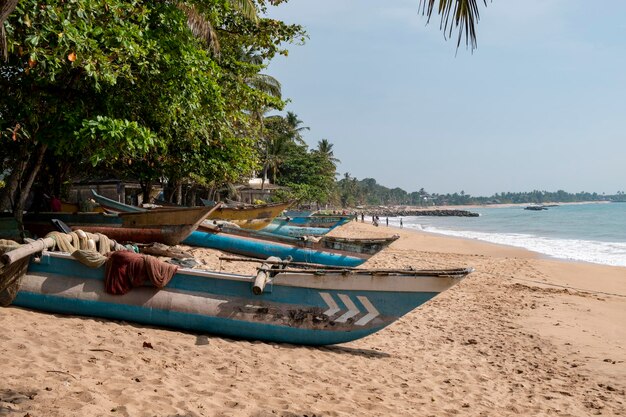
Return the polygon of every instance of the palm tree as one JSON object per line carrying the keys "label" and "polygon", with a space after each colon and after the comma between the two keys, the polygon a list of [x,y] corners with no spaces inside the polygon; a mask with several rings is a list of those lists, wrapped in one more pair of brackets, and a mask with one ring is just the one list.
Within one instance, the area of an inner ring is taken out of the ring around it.
{"label": "palm tree", "polygon": [[[180,2],[176,5],[186,14],[189,28],[196,37],[205,40],[209,48],[215,55],[219,55],[220,48],[217,34],[213,24],[207,19],[205,14],[198,10],[195,5],[190,5]],[[231,8],[253,22],[258,22],[257,10],[253,0],[228,0],[228,3]]]}
{"label": "palm tree", "polygon": [[280,167],[284,162],[287,157],[289,147],[291,143],[291,139],[283,135],[278,135],[268,140],[266,144],[266,153],[263,171],[262,189],[264,188],[264,184],[268,177],[268,173],[271,173],[271,181],[276,182],[277,175]]}
{"label": "palm tree", "polygon": [[294,113],[289,111],[285,117],[285,120],[293,133],[293,137],[294,141],[302,145],[306,145],[302,137],[301,132],[304,130],[310,130],[310,128],[305,126],[300,125],[304,122],[298,118],[298,116]]}
{"label": "palm tree", "polygon": [[318,142],[318,147],[316,151],[323,156],[335,166],[341,161],[334,157],[334,152],[332,149],[334,145],[326,139],[322,139],[322,140]]}

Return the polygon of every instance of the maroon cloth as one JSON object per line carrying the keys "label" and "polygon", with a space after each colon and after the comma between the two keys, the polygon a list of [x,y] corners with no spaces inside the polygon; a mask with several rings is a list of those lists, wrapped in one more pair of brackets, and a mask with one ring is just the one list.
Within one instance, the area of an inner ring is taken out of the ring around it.
{"label": "maroon cloth", "polygon": [[105,273],[105,289],[107,293],[118,295],[126,294],[134,287],[141,286],[146,280],[150,280],[155,287],[159,288],[163,288],[171,279],[177,271],[178,267],[174,265],[163,262],[154,257],[147,255],[138,254],[131,251],[116,251],[108,254]]}
{"label": "maroon cloth", "polygon": [[52,212],[61,212],[62,208],[62,205],[61,200],[56,197],[52,197],[51,201],[50,202],[50,207]]}

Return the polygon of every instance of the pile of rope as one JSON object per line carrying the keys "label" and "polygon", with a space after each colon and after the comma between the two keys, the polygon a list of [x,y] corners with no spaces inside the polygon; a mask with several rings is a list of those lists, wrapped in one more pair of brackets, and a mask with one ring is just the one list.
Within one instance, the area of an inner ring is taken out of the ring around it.
{"label": "pile of rope", "polygon": [[[55,242],[55,246],[48,249],[53,252],[57,247],[61,252],[66,252],[83,264],[90,267],[95,268],[102,266],[108,259],[105,255],[112,251],[125,250],[127,248],[110,239],[106,235],[98,233],[95,234],[87,233],[81,230],[77,230],[67,234],[60,232],[50,232],[45,238],[52,238]],[[96,240],[98,243],[96,251]]]}
{"label": "pile of rope", "polygon": [[[54,232],[49,233],[45,238],[53,241],[52,247],[47,247],[49,251],[57,250],[68,253],[79,262],[91,268],[98,268],[106,264],[105,273],[105,291],[111,294],[125,294],[135,287],[142,285],[145,281],[149,281],[156,287],[161,289],[170,281],[177,271],[179,267],[164,262],[155,257],[135,253],[132,248],[125,247],[110,239],[106,235],[86,233],[80,229],[70,233]],[[0,306],[4,307],[10,305],[17,295],[22,278],[27,272],[30,256],[25,255],[30,252],[25,252],[24,256],[0,268]],[[0,256],[21,246],[16,242],[8,240],[0,240]],[[49,240],[42,247],[50,244]]]}
{"label": "pile of rope", "polygon": [[[110,239],[105,235],[99,233],[95,234],[88,233],[78,230],[68,234],[60,232],[51,232],[46,237],[54,240],[55,245],[47,250],[53,251],[57,250],[69,253],[82,264],[94,268],[99,267],[106,263],[109,257],[104,256],[112,251],[126,250],[127,248]],[[30,255],[0,268],[0,306],[5,307],[11,304],[15,298],[20,286],[21,280],[29,267]],[[16,241],[0,239],[0,256],[21,246]]]}

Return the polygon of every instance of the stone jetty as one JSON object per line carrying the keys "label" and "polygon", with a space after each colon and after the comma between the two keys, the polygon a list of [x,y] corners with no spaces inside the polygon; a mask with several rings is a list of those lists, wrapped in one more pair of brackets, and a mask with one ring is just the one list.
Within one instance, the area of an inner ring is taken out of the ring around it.
{"label": "stone jetty", "polygon": [[406,208],[402,209],[386,208],[384,209],[378,208],[376,209],[367,209],[361,211],[367,216],[392,217],[403,216],[401,217],[412,216],[446,216],[469,217],[478,217],[480,214],[471,211],[455,209],[408,209]]}

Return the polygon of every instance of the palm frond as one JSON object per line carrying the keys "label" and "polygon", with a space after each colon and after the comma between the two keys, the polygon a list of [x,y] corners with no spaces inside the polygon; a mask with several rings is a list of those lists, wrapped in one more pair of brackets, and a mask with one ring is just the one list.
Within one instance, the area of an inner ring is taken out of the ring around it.
{"label": "palm frond", "polygon": [[239,12],[246,18],[254,22],[258,22],[258,17],[256,8],[253,0],[228,0],[231,7]]}
{"label": "palm frond", "polygon": [[[478,2],[481,0],[438,0],[438,14],[441,15],[440,29],[442,29],[446,38],[452,37],[453,28],[458,28],[457,50],[464,35],[466,46],[470,46],[473,51],[477,46],[476,32],[475,27],[480,17],[479,15]],[[436,0],[420,0],[419,8],[422,14],[427,16],[429,22],[433,12]],[[486,0],[482,0],[486,7],[487,5]]]}
{"label": "palm frond", "polygon": [[206,42],[210,50],[217,55],[219,55],[220,47],[216,31],[209,20],[197,10],[195,6],[190,6],[179,2],[176,6],[184,12],[187,17],[187,23],[194,36],[198,37]]}
{"label": "palm frond", "polygon": [[251,87],[273,96],[279,98],[281,97],[281,85],[279,81],[275,78],[269,75],[263,74],[257,74],[248,79],[247,82]]}

